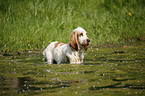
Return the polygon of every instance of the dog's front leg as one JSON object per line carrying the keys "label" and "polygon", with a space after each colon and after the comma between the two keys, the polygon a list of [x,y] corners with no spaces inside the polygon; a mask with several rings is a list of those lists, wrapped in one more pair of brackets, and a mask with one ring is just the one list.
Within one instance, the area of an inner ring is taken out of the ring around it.
{"label": "dog's front leg", "polygon": [[84,51],[82,49],[79,53],[81,54],[79,55],[81,63],[83,63],[84,55]]}
{"label": "dog's front leg", "polygon": [[75,54],[71,54],[67,53],[66,56],[69,58],[70,64],[76,64],[80,63],[80,61],[79,56]]}

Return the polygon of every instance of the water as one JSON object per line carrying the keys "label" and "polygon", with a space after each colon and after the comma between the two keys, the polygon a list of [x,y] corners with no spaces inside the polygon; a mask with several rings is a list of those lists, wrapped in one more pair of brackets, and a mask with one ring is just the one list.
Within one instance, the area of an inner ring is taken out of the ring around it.
{"label": "water", "polygon": [[0,96],[17,96],[21,95],[21,96],[25,95],[32,96],[70,96],[89,96],[112,95],[117,96],[115,95],[128,96],[145,96],[145,73],[144,69],[145,65],[145,42],[138,42],[140,43],[135,43],[123,45],[117,45],[112,47],[114,48],[108,47],[103,46],[98,48],[94,47],[88,50],[85,57],[84,64],[79,65],[75,64],[53,64],[49,65],[42,61],[42,54],[33,52],[26,53],[19,56],[20,55],[9,56],[5,56],[1,55],[0,58]]}

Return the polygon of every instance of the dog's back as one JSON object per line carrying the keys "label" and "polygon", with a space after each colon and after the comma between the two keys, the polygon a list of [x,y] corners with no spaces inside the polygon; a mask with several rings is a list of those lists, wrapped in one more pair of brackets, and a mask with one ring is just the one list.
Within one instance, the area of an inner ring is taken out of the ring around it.
{"label": "dog's back", "polygon": [[68,45],[60,42],[61,41],[58,41],[50,43],[44,51],[43,52],[45,62],[46,60],[49,64],[53,64],[51,63],[56,62],[58,64],[60,64],[62,62],[67,62],[68,60],[65,54],[65,52],[67,48],[66,46]]}

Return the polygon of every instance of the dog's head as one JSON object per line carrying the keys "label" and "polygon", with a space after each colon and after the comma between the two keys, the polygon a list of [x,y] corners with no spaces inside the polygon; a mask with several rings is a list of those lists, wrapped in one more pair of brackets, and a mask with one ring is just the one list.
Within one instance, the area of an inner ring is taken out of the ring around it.
{"label": "dog's head", "polygon": [[71,35],[71,38],[69,44],[71,47],[71,49],[77,51],[83,48],[86,50],[88,49],[88,45],[90,44],[90,40],[87,36],[87,33],[83,28],[79,27],[75,29],[74,29]]}

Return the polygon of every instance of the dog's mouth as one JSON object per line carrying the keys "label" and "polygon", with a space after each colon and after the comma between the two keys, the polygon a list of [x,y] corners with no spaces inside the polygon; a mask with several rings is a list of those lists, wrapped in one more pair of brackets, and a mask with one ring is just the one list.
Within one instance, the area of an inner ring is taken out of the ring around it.
{"label": "dog's mouth", "polygon": [[86,44],[84,44],[84,46],[88,46],[90,44],[88,43]]}
{"label": "dog's mouth", "polygon": [[84,43],[80,45],[82,46],[87,46],[91,43],[87,42],[89,43]]}
{"label": "dog's mouth", "polygon": [[87,46],[90,45],[90,42],[87,42],[86,44]]}
{"label": "dog's mouth", "polygon": [[88,41],[86,45],[90,45],[90,41],[89,43]]}
{"label": "dog's mouth", "polygon": [[82,42],[81,46],[89,46],[90,44],[90,40],[88,39],[83,43]]}

